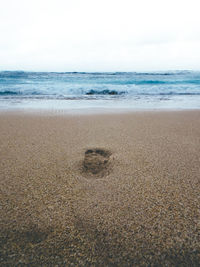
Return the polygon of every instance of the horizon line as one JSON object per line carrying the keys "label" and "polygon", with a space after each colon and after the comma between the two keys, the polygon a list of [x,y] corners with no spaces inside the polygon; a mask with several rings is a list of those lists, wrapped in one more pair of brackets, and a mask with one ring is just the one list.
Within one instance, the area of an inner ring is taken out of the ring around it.
{"label": "horizon line", "polygon": [[75,73],[73,74],[80,73],[100,73],[161,73],[178,72],[199,72],[200,70],[200,69],[196,70],[198,69],[177,69],[159,70],[152,70],[136,71],[132,70],[134,71],[58,71],[40,70],[29,70],[18,69],[14,70],[0,70],[0,72],[15,72],[32,73],[68,73]]}

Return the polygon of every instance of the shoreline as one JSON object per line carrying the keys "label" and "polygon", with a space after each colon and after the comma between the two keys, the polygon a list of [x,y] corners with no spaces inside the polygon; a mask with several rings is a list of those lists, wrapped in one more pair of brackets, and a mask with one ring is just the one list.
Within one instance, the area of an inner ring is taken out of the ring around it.
{"label": "shoreline", "polygon": [[[152,110],[123,113],[89,114],[72,114],[48,113],[0,112],[0,183],[1,193],[0,226],[0,251],[1,255],[0,264],[13,266],[18,264],[39,265],[56,265],[132,266],[167,265],[198,266],[200,258],[200,247],[198,241],[199,204],[200,146],[200,110],[168,111]],[[102,167],[102,173],[98,168],[99,163]],[[90,153],[96,154],[90,158]]]}
{"label": "shoreline", "polygon": [[28,115],[26,116],[33,115],[46,116],[50,115],[53,116],[60,116],[58,115],[67,116],[84,116],[91,115],[89,116],[96,115],[124,115],[142,113],[160,113],[187,112],[199,112],[200,108],[193,108],[195,109],[189,108],[154,108],[156,109],[148,108],[135,109],[127,108],[118,108],[114,109],[110,108],[99,108],[71,109],[73,110],[67,109],[31,109],[26,108],[24,109],[13,109],[7,108],[9,109],[0,109],[0,115]]}

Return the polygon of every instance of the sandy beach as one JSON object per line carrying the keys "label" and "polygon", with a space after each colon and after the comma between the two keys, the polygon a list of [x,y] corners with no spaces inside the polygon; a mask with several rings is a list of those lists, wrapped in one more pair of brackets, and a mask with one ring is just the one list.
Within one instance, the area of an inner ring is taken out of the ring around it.
{"label": "sandy beach", "polygon": [[199,204],[200,188],[200,110],[194,111],[154,111],[136,112],[124,114],[66,115],[12,113],[6,112],[0,114],[0,266],[159,266],[198,266],[200,259],[200,244],[199,240],[200,228]]}

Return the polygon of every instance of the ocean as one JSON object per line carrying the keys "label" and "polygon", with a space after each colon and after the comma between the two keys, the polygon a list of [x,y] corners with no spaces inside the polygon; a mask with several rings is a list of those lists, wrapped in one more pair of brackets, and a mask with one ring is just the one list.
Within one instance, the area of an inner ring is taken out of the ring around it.
{"label": "ocean", "polygon": [[200,72],[196,71],[146,72],[105,72],[90,73],[84,72],[35,72],[13,71],[2,71],[0,74],[0,110],[60,110],[72,111],[97,110],[120,110],[169,109],[200,109]]}

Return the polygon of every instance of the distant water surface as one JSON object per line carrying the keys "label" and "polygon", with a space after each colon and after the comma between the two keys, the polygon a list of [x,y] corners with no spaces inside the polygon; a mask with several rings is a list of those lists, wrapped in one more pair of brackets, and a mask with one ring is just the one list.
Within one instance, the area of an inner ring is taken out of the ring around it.
{"label": "distant water surface", "polygon": [[12,71],[4,71],[0,73],[0,109],[42,109],[59,110],[59,109],[71,111],[75,110],[94,109],[109,109],[113,110],[120,109],[186,109],[200,109],[200,72],[185,71],[163,72],[149,72],[145,73],[129,72],[101,73],[67,72],[34,72]]}

